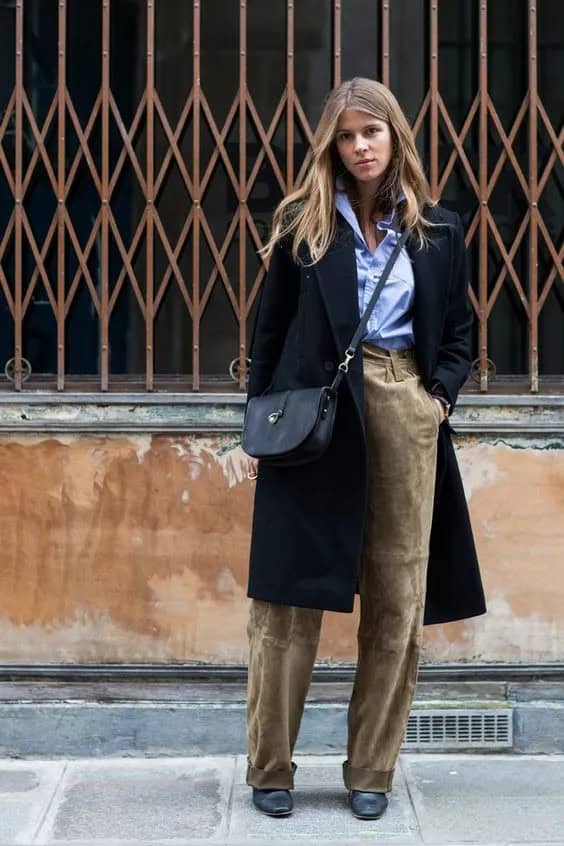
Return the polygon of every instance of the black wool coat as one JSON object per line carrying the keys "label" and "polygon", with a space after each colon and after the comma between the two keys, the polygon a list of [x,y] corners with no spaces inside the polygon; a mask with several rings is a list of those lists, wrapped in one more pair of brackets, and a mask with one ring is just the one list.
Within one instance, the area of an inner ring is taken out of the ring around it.
{"label": "black wool coat", "polygon": [[[360,564],[366,503],[366,447],[364,427],[363,361],[359,350],[340,389],[334,434],[330,447],[320,460],[300,466],[279,468],[259,463],[253,514],[248,596],[269,602],[345,612],[352,612]],[[278,242],[272,255],[255,323],[247,397],[270,391],[329,385],[359,320],[353,229],[337,211],[337,233],[328,251],[319,262],[307,267],[309,257],[304,249],[305,264],[293,262],[288,243]],[[440,381],[453,407],[469,372],[472,313],[467,290],[466,249],[459,215],[437,206],[425,208],[426,218],[439,225],[430,230],[429,245],[421,250],[413,237],[405,245],[412,261],[415,281],[413,319],[416,360],[426,389]],[[446,420],[439,428],[436,482],[426,596],[425,625],[476,616],[486,609],[466,499],[452,442],[450,425]]]}

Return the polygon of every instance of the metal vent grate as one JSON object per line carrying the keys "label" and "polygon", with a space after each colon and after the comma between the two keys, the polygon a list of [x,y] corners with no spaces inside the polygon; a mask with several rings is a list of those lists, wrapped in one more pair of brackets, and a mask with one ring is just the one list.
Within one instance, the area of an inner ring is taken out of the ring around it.
{"label": "metal vent grate", "polygon": [[403,745],[404,749],[426,749],[430,748],[451,749],[471,748],[492,749],[513,747],[512,714],[511,709],[469,709],[426,709],[411,711]]}

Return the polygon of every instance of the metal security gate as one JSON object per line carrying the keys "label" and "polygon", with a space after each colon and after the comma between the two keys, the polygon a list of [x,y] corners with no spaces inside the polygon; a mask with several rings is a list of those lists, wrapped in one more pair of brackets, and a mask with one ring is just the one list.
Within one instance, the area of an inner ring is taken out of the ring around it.
{"label": "metal security gate", "polygon": [[[97,0],[86,5],[76,0],[0,0],[3,82],[0,92],[0,353],[7,369],[3,389],[45,385],[61,390],[78,382],[105,391],[135,385],[148,391],[171,384],[191,392],[229,382],[229,367],[240,391],[245,389],[246,340],[266,267],[255,253],[265,240],[273,205],[303,179],[324,90],[354,75],[372,75],[391,85],[410,116],[435,197],[462,210],[471,257],[470,295],[476,316],[475,379],[481,391],[487,391],[495,370],[515,380],[522,390],[539,391],[539,379],[564,375],[563,186],[562,14],[558,3],[536,0],[507,3],[467,0],[455,4],[431,0],[300,1],[194,0],[192,4],[166,0]],[[500,70],[499,58],[519,54],[522,59]]]}

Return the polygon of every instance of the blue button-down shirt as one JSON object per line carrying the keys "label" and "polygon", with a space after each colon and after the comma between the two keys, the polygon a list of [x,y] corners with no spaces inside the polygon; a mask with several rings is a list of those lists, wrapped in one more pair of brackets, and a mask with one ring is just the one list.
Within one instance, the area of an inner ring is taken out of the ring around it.
{"label": "blue button-down shirt", "polygon": [[[414,346],[412,311],[414,293],[414,279],[412,266],[405,246],[400,253],[386,282],[370,318],[362,340],[372,342],[386,349],[398,349]],[[342,181],[338,179],[336,183],[336,207],[351,226],[354,232],[355,251],[357,271],[359,312],[362,317],[388,259],[398,238],[392,226],[394,213],[388,218],[380,221],[375,225],[386,234],[373,254],[368,248],[357,218],[343,189]]]}

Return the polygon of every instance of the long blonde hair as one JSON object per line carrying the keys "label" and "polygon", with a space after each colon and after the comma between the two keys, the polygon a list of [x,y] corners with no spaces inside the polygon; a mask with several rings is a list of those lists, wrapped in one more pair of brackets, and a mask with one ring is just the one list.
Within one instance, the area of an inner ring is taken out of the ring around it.
{"label": "long blonde hair", "polygon": [[396,98],[386,86],[375,80],[357,77],[340,84],[329,93],[314,136],[313,159],[302,185],[284,198],[275,210],[269,242],[259,251],[266,259],[270,255],[276,242],[282,238],[292,236],[292,256],[297,263],[300,244],[305,243],[314,264],[325,254],[336,233],[335,180],[339,173],[354,196],[355,182],[343,165],[336,148],[335,137],[339,117],[346,108],[365,112],[389,124],[392,140],[392,157],[374,199],[374,211],[390,211],[401,191],[406,195],[398,210],[399,226],[416,231],[421,245],[427,241],[424,229],[432,224],[424,218],[421,209],[424,204],[434,205],[409,124]]}

